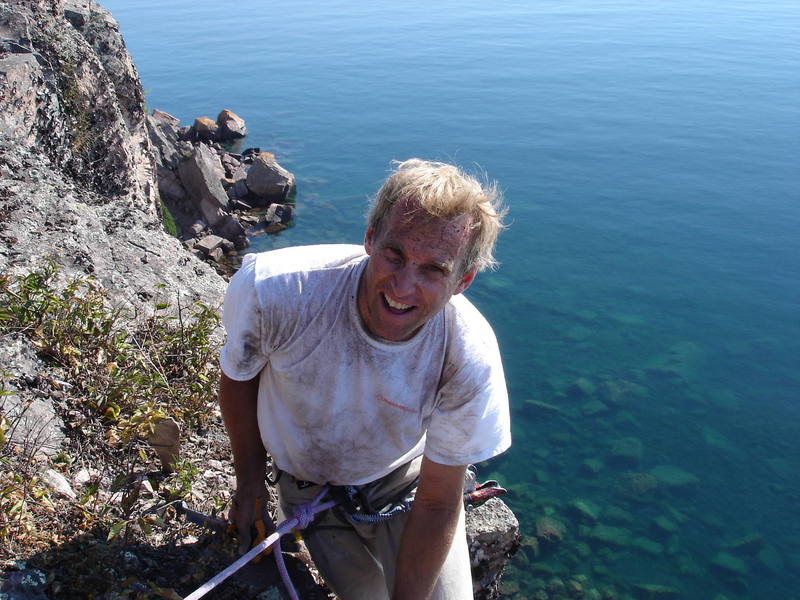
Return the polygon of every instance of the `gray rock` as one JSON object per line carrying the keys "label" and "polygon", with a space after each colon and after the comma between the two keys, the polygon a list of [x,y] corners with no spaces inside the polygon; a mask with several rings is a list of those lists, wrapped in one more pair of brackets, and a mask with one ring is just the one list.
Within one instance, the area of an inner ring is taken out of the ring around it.
{"label": "gray rock", "polygon": [[255,157],[247,175],[246,181],[248,189],[254,194],[270,202],[281,203],[286,199],[295,185],[295,176],[280,166],[272,153],[262,152]]}
{"label": "gray rock", "polygon": [[643,444],[638,438],[632,437],[625,437],[615,441],[612,445],[609,456],[608,463],[623,468],[634,468],[638,467],[642,459],[643,453]]}
{"label": "gray rock", "polygon": [[177,422],[171,418],[165,418],[159,420],[154,426],[152,434],[148,437],[148,441],[158,456],[164,471],[168,473],[174,471],[175,464],[180,455],[180,428]]}
{"label": "gray rock", "polygon": [[700,482],[699,478],[692,474],[674,465],[658,465],[649,471],[658,481],[659,485],[671,491],[679,493],[684,493],[693,492]]}
{"label": "gray rock", "polygon": [[49,600],[46,591],[46,577],[44,573],[37,569],[26,569],[15,571],[2,574],[2,580],[0,580],[0,598],[11,600]]}
{"label": "gray rock", "polygon": [[208,253],[207,257],[215,262],[220,263],[224,260],[225,254],[221,247],[218,247]]}
{"label": "gray rock", "polygon": [[192,126],[192,133],[195,138],[202,141],[212,141],[217,139],[217,134],[219,127],[216,122],[208,117],[197,117]]}
{"label": "gray rock", "polygon": [[208,235],[199,240],[194,246],[194,248],[208,255],[214,250],[220,247],[224,243],[224,239],[215,235]]}
{"label": "gray rock", "polygon": [[157,176],[158,188],[160,196],[163,200],[169,203],[174,203],[181,204],[185,202],[187,198],[187,194],[178,177],[174,171],[165,167],[157,166]]}
{"label": "gray rock", "polygon": [[56,495],[71,500],[77,500],[77,495],[66,478],[60,473],[52,469],[48,469],[42,473],[42,479],[53,491]]}
{"label": "gray rock", "polygon": [[172,169],[176,168],[182,157],[183,150],[180,145],[179,128],[179,119],[165,112],[155,109],[152,114],[147,117],[147,128],[150,140],[156,151],[156,156],[160,165]]}
{"label": "gray rock", "polygon": [[228,197],[220,182],[224,172],[218,157],[207,145],[200,144],[195,149],[193,153],[188,159],[182,160],[178,167],[178,173],[181,181],[202,216],[219,235],[232,239],[244,232],[240,224],[232,218],[225,210],[228,203]]}
{"label": "gray rock", "polygon": [[243,138],[248,134],[244,120],[230,110],[225,109],[220,112],[217,118],[218,130],[216,138],[223,141]]}
{"label": "gray rock", "polygon": [[478,600],[496,598],[499,594],[498,589],[501,575],[510,557],[516,553],[520,545],[519,524],[511,510],[498,498],[494,498],[479,507],[466,512],[466,530],[472,568],[474,598]]}
{"label": "gray rock", "polygon": [[264,220],[268,223],[277,223],[286,224],[290,222],[294,216],[294,212],[291,205],[271,204],[268,208]]}
{"label": "gray rock", "polygon": [[[24,454],[42,457],[50,456],[58,452],[64,439],[63,422],[56,414],[51,403],[31,396],[24,391],[8,384],[9,394],[0,395],[0,407],[10,424],[8,439]],[[45,367],[38,358],[33,347],[26,338],[8,334],[0,338],[0,371],[8,373],[14,377],[34,379]]]}

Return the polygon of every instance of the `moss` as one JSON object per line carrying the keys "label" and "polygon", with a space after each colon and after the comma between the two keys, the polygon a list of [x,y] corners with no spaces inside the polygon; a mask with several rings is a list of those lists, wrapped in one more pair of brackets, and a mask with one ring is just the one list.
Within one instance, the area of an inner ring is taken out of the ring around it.
{"label": "moss", "polygon": [[165,231],[172,236],[177,238],[178,236],[177,228],[172,215],[165,203],[161,202],[161,208],[162,220]]}

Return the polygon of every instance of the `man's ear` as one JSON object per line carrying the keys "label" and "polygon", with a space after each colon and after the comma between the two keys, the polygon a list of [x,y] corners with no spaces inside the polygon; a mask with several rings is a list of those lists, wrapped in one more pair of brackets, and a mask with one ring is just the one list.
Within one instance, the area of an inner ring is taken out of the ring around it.
{"label": "man's ear", "polygon": [[364,241],[364,246],[367,254],[370,255],[372,254],[372,248],[374,231],[371,225],[366,231]]}
{"label": "man's ear", "polygon": [[461,278],[454,292],[454,295],[460,294],[468,288],[474,280],[477,273],[477,269],[473,268],[465,274]]}

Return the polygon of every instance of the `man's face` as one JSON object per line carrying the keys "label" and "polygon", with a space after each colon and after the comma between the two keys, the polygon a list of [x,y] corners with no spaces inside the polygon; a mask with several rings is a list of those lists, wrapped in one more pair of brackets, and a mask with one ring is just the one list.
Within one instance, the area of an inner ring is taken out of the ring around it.
{"label": "man's face", "polygon": [[359,285],[358,296],[358,309],[363,322],[370,333],[378,337],[395,341],[409,340],[418,329],[443,308],[452,296],[465,290],[474,279],[475,269],[462,274],[463,262],[470,239],[470,219],[467,214],[450,220],[435,219],[421,210],[408,216],[408,203],[398,203],[391,210],[377,234],[369,227],[365,237],[365,248],[370,257]]}

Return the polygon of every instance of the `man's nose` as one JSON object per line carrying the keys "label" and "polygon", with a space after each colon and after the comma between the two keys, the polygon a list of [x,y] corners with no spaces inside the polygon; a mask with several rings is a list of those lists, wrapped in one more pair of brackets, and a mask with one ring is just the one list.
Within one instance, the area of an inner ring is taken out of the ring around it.
{"label": "man's nose", "polygon": [[413,294],[416,284],[416,278],[413,267],[412,265],[405,265],[395,272],[394,283],[394,292],[397,296],[402,297]]}

